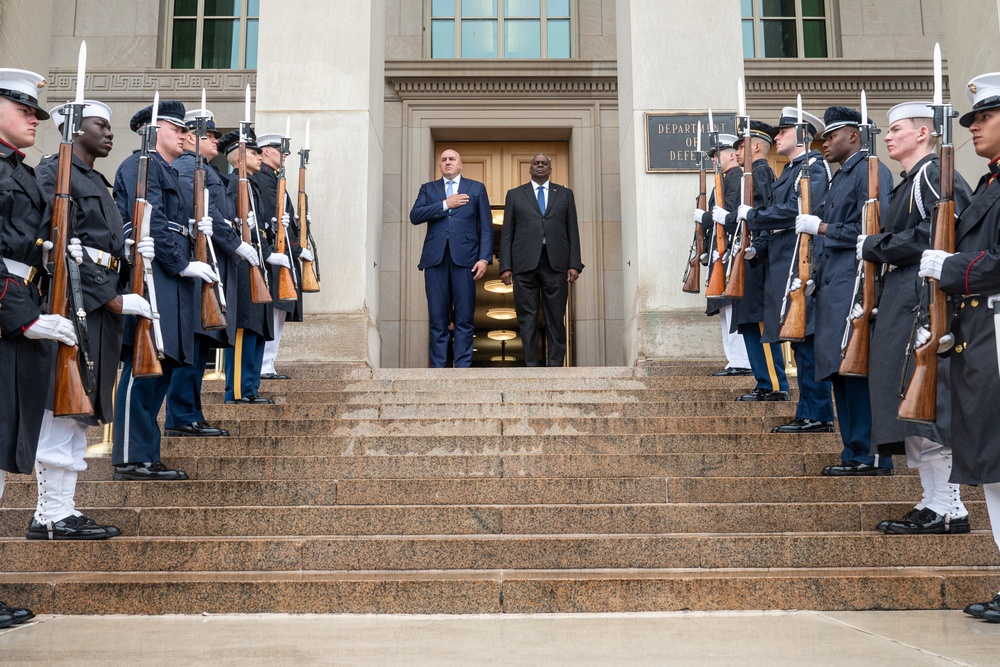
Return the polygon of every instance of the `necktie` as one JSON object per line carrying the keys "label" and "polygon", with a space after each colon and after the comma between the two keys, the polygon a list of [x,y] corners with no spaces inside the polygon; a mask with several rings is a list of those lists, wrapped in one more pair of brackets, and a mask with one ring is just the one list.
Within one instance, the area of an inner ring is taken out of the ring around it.
{"label": "necktie", "polygon": [[446,196],[451,197],[454,193],[454,180],[450,180],[446,182]]}
{"label": "necktie", "polygon": [[538,186],[537,191],[537,198],[540,210],[543,216],[545,213],[546,208],[545,201],[544,186]]}

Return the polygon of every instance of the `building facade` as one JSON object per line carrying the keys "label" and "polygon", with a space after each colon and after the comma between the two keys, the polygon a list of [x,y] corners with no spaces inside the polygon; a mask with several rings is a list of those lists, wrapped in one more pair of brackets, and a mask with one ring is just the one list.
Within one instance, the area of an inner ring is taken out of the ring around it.
{"label": "building facade", "polygon": [[[744,77],[748,112],[770,122],[801,93],[807,110],[820,116],[829,104],[859,105],[860,90],[866,90],[873,119],[884,125],[886,110],[900,101],[932,97],[932,45],[942,43],[957,109],[968,109],[963,82],[992,67],[988,56],[1000,38],[1000,0],[712,0],[692,4],[671,0],[200,0],[1,0],[0,5],[0,65],[49,73],[43,97],[52,106],[73,96],[79,41],[88,43],[86,94],[113,106],[117,148],[101,167],[108,176],[139,142],[126,126],[133,111],[152,102],[153,92],[197,107],[203,87],[220,128],[234,128],[242,118],[246,85],[251,86],[258,134],[293,128],[288,187],[294,192],[307,119],[311,129],[307,185],[321,264],[322,292],[306,296],[307,321],[286,330],[282,359],[351,361],[389,367],[427,366],[427,315],[422,276],[416,267],[425,230],[409,224],[408,213],[421,184],[436,177],[436,155],[449,146],[461,150],[466,175],[485,182],[499,224],[505,191],[527,180],[526,165],[537,151],[552,155],[555,180],[575,190],[586,269],[573,289],[569,316],[573,365],[627,365],[654,358],[720,356],[717,320],[704,317],[704,298],[681,293],[680,284],[689,249],[696,176],[688,171],[648,171],[648,113],[734,113],[738,79]],[[479,286],[475,364],[518,364],[520,340],[494,341],[488,332],[512,329],[510,321],[493,321],[485,311],[512,306],[511,296]],[[956,132],[959,170],[973,183],[982,169],[962,132]],[[54,128],[46,127],[30,160],[54,150],[58,141]],[[496,262],[486,279],[497,279]]]}

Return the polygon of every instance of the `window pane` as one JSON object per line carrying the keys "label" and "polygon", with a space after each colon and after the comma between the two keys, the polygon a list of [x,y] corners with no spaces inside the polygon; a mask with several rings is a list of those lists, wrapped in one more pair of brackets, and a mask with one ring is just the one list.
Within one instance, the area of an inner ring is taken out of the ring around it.
{"label": "window pane", "polygon": [[198,16],[198,0],[174,0],[174,16]]}
{"label": "window pane", "polygon": [[825,4],[824,0],[802,0],[802,9],[804,17],[825,17]]}
{"label": "window pane", "polygon": [[432,17],[454,17],[455,4],[454,0],[432,0]]}
{"label": "window pane", "polygon": [[767,58],[797,58],[797,44],[795,28],[795,21],[789,20],[766,20],[761,22],[762,30],[763,56]]}
{"label": "window pane", "polygon": [[743,58],[753,58],[756,56],[754,48],[753,31],[753,20],[742,20],[743,46]]}
{"label": "window pane", "polygon": [[497,0],[462,0],[461,9],[462,18],[471,17],[497,17]]}
{"label": "window pane", "polygon": [[571,58],[570,20],[550,20],[547,21],[547,58]]}
{"label": "window pane", "polygon": [[497,39],[497,22],[493,20],[462,20],[462,58],[498,58]]}
{"label": "window pane", "polygon": [[202,67],[210,69],[220,69],[235,68],[239,66],[238,55],[238,41],[239,20],[204,20]]}
{"label": "window pane", "polygon": [[540,0],[507,0],[505,7],[505,16],[512,17],[540,17]]}
{"label": "window pane", "polygon": [[431,58],[455,58],[455,23],[451,20],[433,20],[432,23],[431,41]]}
{"label": "window pane", "polygon": [[196,20],[174,20],[173,25],[171,55],[171,68],[178,69],[195,69],[196,29]]}
{"label": "window pane", "polygon": [[247,15],[251,17],[255,17],[259,16],[259,4],[260,0],[248,0],[247,11]]}
{"label": "window pane", "polygon": [[827,57],[827,38],[825,21],[821,20],[803,20],[803,34],[804,54],[806,58],[823,58]]}
{"label": "window pane", "polygon": [[249,19],[247,23],[246,50],[246,59],[245,68],[250,69],[257,69],[258,38],[258,31],[259,27],[257,19]]}
{"label": "window pane", "polygon": [[240,16],[240,6],[241,0],[205,0],[205,16]]}
{"label": "window pane", "polygon": [[541,20],[525,20],[509,20],[504,22],[505,51],[504,58],[531,58],[536,59],[541,57]]}
{"label": "window pane", "polygon": [[753,6],[753,0],[741,0],[742,13],[742,17],[747,18],[752,18],[753,14],[752,4]]}
{"label": "window pane", "polygon": [[547,15],[550,17],[570,17],[570,0],[548,0],[547,9]]}
{"label": "window pane", "polygon": [[795,17],[795,0],[762,0],[763,10],[763,16],[768,17]]}

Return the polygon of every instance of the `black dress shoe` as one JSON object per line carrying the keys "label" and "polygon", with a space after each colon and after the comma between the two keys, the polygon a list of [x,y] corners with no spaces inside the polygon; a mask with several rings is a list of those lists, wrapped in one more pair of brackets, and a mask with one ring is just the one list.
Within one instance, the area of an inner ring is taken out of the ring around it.
{"label": "black dress shoe", "polygon": [[[85,517],[72,515],[59,521],[42,524],[33,518],[29,526],[26,536],[27,540],[91,540],[106,539],[113,536],[106,528]],[[116,534],[121,533],[115,528]]]}
{"label": "black dress shoe", "polygon": [[274,373],[268,373],[260,375],[261,379],[274,380],[286,380],[290,379],[288,375],[284,374]]}
{"label": "black dress shoe", "polygon": [[1000,610],[985,610],[981,618],[985,621],[992,623],[1000,623]]}
{"label": "black dress shoe", "polygon": [[179,426],[165,428],[165,435],[170,436],[194,436],[207,437],[229,435],[227,431],[213,427],[204,422],[196,422]]}
{"label": "black dress shoe", "polygon": [[[35,617],[35,615],[30,609],[7,606],[5,602],[0,601],[0,627],[5,627],[18,624],[23,623]],[[10,616],[11,622],[4,626],[2,620],[4,616]]]}
{"label": "black dress shoe", "polygon": [[14,624],[14,620],[12,615],[4,610],[0,609],[0,629],[3,629],[9,627]]}
{"label": "black dress shoe", "polygon": [[967,515],[963,517],[953,519],[946,515],[940,515],[929,508],[925,508],[909,519],[890,522],[884,531],[888,534],[962,534],[970,532],[970,526]]}
{"label": "black dress shoe", "polygon": [[834,428],[832,422],[821,421],[817,421],[806,418],[798,418],[783,425],[772,428],[771,433],[798,433],[821,432],[833,432]]}
{"label": "black dress shoe", "polygon": [[987,602],[970,604],[964,608],[964,613],[980,619],[984,618],[984,613],[989,612],[1000,613],[1000,592],[992,598],[994,599]]}
{"label": "black dress shoe", "polygon": [[113,476],[113,480],[158,480],[167,481],[188,479],[187,474],[182,471],[167,468],[162,462],[133,463],[114,466],[115,472]]}
{"label": "black dress shoe", "polygon": [[779,391],[769,391],[765,392],[760,400],[766,402],[785,402],[790,401],[790,397],[789,392],[777,390]]}
{"label": "black dress shoe", "polygon": [[740,396],[735,399],[736,402],[757,402],[765,400],[763,397],[770,392],[762,388],[758,388],[746,394]]}
{"label": "black dress shoe", "polygon": [[889,468],[876,467],[869,464],[862,463],[855,460],[851,460],[846,463],[835,465],[827,466],[823,469],[821,474],[825,476],[885,476],[893,474],[893,470]]}
{"label": "black dress shoe", "polygon": [[255,395],[248,395],[250,396],[245,396],[239,399],[230,399],[225,401],[226,404],[274,404],[273,400]]}
{"label": "black dress shoe", "polygon": [[752,376],[753,373],[752,369],[746,368],[727,368],[711,374],[712,377],[735,376]]}
{"label": "black dress shoe", "polygon": [[[897,520],[884,520],[877,523],[876,530],[880,532],[885,532],[889,524],[894,522]],[[915,507],[905,514],[900,521],[906,521],[910,520],[918,514],[921,511]]]}

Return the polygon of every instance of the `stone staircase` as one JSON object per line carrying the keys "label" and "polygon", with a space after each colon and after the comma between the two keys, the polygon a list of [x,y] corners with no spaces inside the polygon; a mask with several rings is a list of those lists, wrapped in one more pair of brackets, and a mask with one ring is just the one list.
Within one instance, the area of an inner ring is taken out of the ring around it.
{"label": "stone staircase", "polygon": [[206,416],[234,433],[227,438],[165,438],[162,458],[192,474],[186,483],[113,482],[108,460],[92,459],[78,486],[78,505],[95,518],[121,526],[124,536],[101,542],[42,542],[23,539],[34,506],[35,486],[29,477],[10,476],[0,515],[0,598],[48,614],[148,614],[213,612],[498,613],[769,609],[956,609],[1000,587],[1000,561],[979,489],[964,488],[975,531],[961,536],[886,536],[872,531],[877,520],[903,514],[920,494],[919,480],[897,458],[898,474],[889,478],[831,479],[817,476],[822,466],[839,459],[837,434],[775,435],[769,429],[793,416],[794,404],[737,404],[732,399],[753,385],[749,378],[707,378],[713,363],[663,363],[631,368],[410,370],[298,364],[293,381],[265,383],[262,393],[276,399],[274,406],[224,406],[219,382],[206,382]]}

